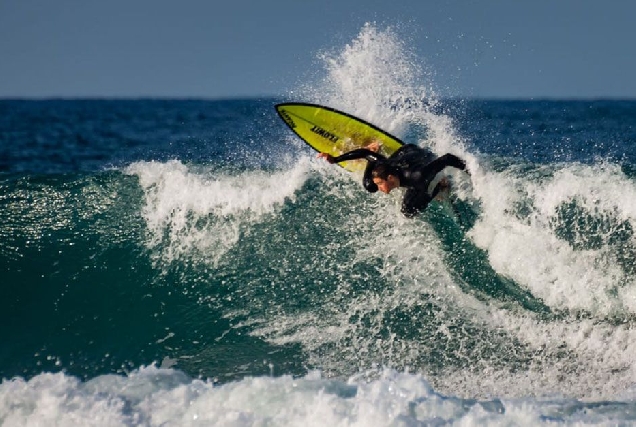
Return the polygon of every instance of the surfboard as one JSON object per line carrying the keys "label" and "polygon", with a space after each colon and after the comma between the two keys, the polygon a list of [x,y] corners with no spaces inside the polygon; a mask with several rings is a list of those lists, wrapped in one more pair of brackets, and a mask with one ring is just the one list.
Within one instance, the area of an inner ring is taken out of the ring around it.
{"label": "surfboard", "polygon": [[[404,144],[399,139],[370,123],[347,113],[329,107],[307,103],[282,103],[275,106],[280,117],[301,139],[318,152],[328,153],[335,157],[352,150],[367,147],[373,143],[380,143],[379,152],[387,157],[399,149]],[[348,171],[355,172],[363,170],[366,166],[366,159],[338,163]]]}

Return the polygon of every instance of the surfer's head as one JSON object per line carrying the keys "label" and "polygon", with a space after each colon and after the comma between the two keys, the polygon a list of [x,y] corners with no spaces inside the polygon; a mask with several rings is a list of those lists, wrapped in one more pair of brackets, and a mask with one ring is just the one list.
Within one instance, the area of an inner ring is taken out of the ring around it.
{"label": "surfer's head", "polygon": [[397,170],[393,167],[383,163],[379,163],[373,170],[371,174],[373,182],[382,193],[388,194],[394,189],[400,186],[399,174]]}

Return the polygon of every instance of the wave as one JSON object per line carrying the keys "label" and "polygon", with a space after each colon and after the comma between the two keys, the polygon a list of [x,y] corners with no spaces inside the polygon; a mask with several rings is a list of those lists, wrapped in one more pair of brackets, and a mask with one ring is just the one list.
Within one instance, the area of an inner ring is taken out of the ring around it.
{"label": "wave", "polygon": [[[616,399],[633,386],[634,323],[633,268],[636,184],[623,168],[606,162],[528,162],[486,154],[458,133],[456,119],[444,114],[426,71],[413,65],[414,58],[392,30],[380,31],[370,24],[344,51],[324,55],[326,77],[303,91],[310,100],[344,110],[439,153],[452,152],[466,159],[472,177],[450,172],[455,196],[410,221],[399,213],[400,195],[370,195],[363,191],[358,178],[314,158],[312,153],[282,155],[283,148],[302,146],[290,133],[272,132],[276,118],[273,108],[260,144],[250,142],[234,152],[231,144],[215,144],[206,162],[195,155],[178,160],[140,161],[135,155],[119,169],[89,173],[2,176],[0,186],[0,262],[8,284],[0,321],[16,326],[4,332],[9,345],[0,352],[2,376],[32,378],[4,383],[26,387],[52,379],[42,390],[74,390],[93,381],[127,382],[129,377],[107,377],[106,373],[126,374],[132,368],[167,359],[191,377],[217,378],[221,388],[168,371],[138,370],[141,386],[154,387],[152,374],[178,380],[176,387],[150,393],[134,404],[121,397],[79,399],[77,405],[113,405],[115,416],[131,416],[123,422],[149,423],[149,412],[130,408],[167,396],[222,392],[269,381],[273,388],[295,382],[292,377],[268,378],[263,375],[294,375],[315,384],[306,373],[318,369],[326,379],[316,382],[327,389],[361,372],[391,370],[391,376],[434,389],[402,403],[417,418],[431,396],[454,396],[448,400],[495,417],[499,416],[464,398],[496,396],[521,399],[510,404],[507,416],[525,406],[540,423],[547,419],[546,406],[528,396],[557,394],[603,400]],[[558,401],[557,419],[569,420],[596,407],[574,402],[575,412],[566,413],[567,402]],[[354,388],[391,388],[395,384],[378,376]],[[352,399],[335,394],[329,410],[349,405]],[[397,64],[390,73],[375,64]],[[68,374],[43,375],[47,371],[65,370]],[[246,107],[256,117],[259,111],[246,101]],[[251,141],[252,126],[242,136]],[[176,413],[193,415],[177,405]]]}

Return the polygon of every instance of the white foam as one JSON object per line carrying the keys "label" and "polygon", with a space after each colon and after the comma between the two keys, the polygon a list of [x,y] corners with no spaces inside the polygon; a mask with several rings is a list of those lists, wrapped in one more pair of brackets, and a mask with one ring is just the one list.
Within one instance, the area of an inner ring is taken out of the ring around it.
{"label": "white foam", "polygon": [[190,260],[197,251],[206,255],[201,258],[215,264],[238,242],[243,228],[247,225],[257,223],[266,215],[274,212],[287,200],[294,200],[296,192],[304,182],[308,164],[305,160],[289,170],[269,173],[262,171],[245,172],[235,176],[210,170],[193,171],[179,161],[170,161],[166,163],[150,162],[138,162],[127,167],[125,173],[138,176],[145,195],[145,205],[143,211],[149,233],[148,247],[159,250],[158,255],[164,262],[171,262],[185,256]]}
{"label": "white foam", "polygon": [[[634,313],[636,308],[634,282],[614,260],[614,248],[609,244],[611,229],[599,238],[605,242],[600,247],[591,249],[577,248],[558,236],[554,228],[559,208],[573,201],[593,215],[614,219],[615,222],[627,222],[636,230],[636,185],[624,176],[617,166],[603,165],[596,166],[564,165],[551,176],[537,179],[532,176],[516,176],[512,173],[487,172],[480,176],[474,187],[482,200],[483,214],[470,235],[479,246],[488,250],[490,261],[494,268],[526,287],[554,308],[583,309],[605,315],[625,310]],[[526,216],[516,215],[519,203],[530,203],[533,209]],[[589,235],[593,231],[579,230]]]}
{"label": "white foam", "polygon": [[[371,209],[376,212],[387,212],[391,214],[374,216],[370,224],[363,211],[361,219],[351,220],[343,217],[343,224],[357,224],[362,241],[352,244],[354,252],[351,258],[330,260],[326,254],[320,260],[342,271],[337,290],[333,290],[313,309],[301,313],[285,314],[284,310],[277,311],[274,319],[251,316],[250,324],[251,334],[265,339],[277,345],[302,342],[310,365],[319,366],[328,373],[337,375],[367,369],[378,364],[417,368],[422,354],[432,350],[431,346],[438,344],[421,338],[437,331],[438,326],[422,325],[418,318],[422,309],[429,303],[439,309],[435,319],[442,328],[466,321],[475,324],[483,324],[482,315],[487,312],[487,306],[473,296],[462,292],[448,272],[444,260],[444,256],[434,231],[423,222],[402,218],[394,199],[378,199],[379,204]],[[379,289],[361,290],[360,278],[351,272],[373,259],[382,259],[377,271],[381,282],[387,284]],[[386,329],[392,312],[409,313],[414,316],[410,338]]]}
{"label": "white foam", "polygon": [[360,378],[351,378],[347,382],[325,379],[316,371],[302,378],[284,377],[251,377],[219,386],[207,381],[189,379],[178,371],[150,366],[140,369],[126,376],[100,376],[85,383],[64,374],[40,374],[28,381],[18,378],[0,383],[0,421],[4,427],[25,426],[194,426],[204,425],[225,426],[322,426],[327,425],[367,427],[405,425],[539,425],[612,424],[634,421],[634,404],[629,402],[606,402],[588,405],[579,401],[560,399],[540,400],[529,398],[517,400],[496,399],[483,401],[467,400],[437,393],[421,375],[384,370],[377,379],[367,381]]}
{"label": "white foam", "polygon": [[[466,397],[504,396],[508,398],[521,398],[531,396],[567,396],[593,400],[612,399],[625,394],[636,382],[636,369],[631,355],[635,352],[636,333],[629,324],[616,325],[604,324],[592,319],[566,319],[548,321],[542,320],[532,315],[524,315],[490,306],[483,315],[483,320],[491,330],[504,331],[516,340],[519,355],[525,354],[532,355],[525,360],[521,356],[517,362],[498,364],[496,360],[475,360],[474,365],[467,369],[447,368],[440,374],[441,380],[432,381],[440,391]],[[502,359],[510,356],[503,348]]]}

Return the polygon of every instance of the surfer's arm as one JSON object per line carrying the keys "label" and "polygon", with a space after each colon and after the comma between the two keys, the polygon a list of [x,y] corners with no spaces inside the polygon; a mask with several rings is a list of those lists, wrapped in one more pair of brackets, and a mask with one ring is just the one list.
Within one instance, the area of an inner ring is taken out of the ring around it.
{"label": "surfer's arm", "polygon": [[383,155],[367,149],[356,149],[336,157],[334,157],[328,153],[319,153],[317,157],[326,159],[330,163],[339,163],[345,161],[355,160],[360,159],[365,159],[371,162],[375,162],[387,159]]}
{"label": "surfer's arm", "polygon": [[456,168],[460,170],[466,170],[466,162],[453,154],[448,153],[430,162],[426,167],[427,171],[427,175],[435,175],[441,171],[448,166]]}
{"label": "surfer's arm", "polygon": [[339,163],[344,161],[348,161],[360,159],[365,159],[370,162],[374,162],[386,160],[386,157],[380,154],[370,150],[363,148],[359,149],[353,150],[333,158],[333,163]]}
{"label": "surfer's arm", "polygon": [[357,149],[335,157],[334,157],[327,153],[319,153],[317,157],[323,158],[330,163],[338,163],[344,161],[356,160],[361,159],[366,159],[368,163],[365,170],[363,180],[363,185],[368,192],[375,193],[378,189],[377,185],[373,182],[372,173],[374,167],[377,162],[386,160],[386,157],[374,151],[367,149]]}

